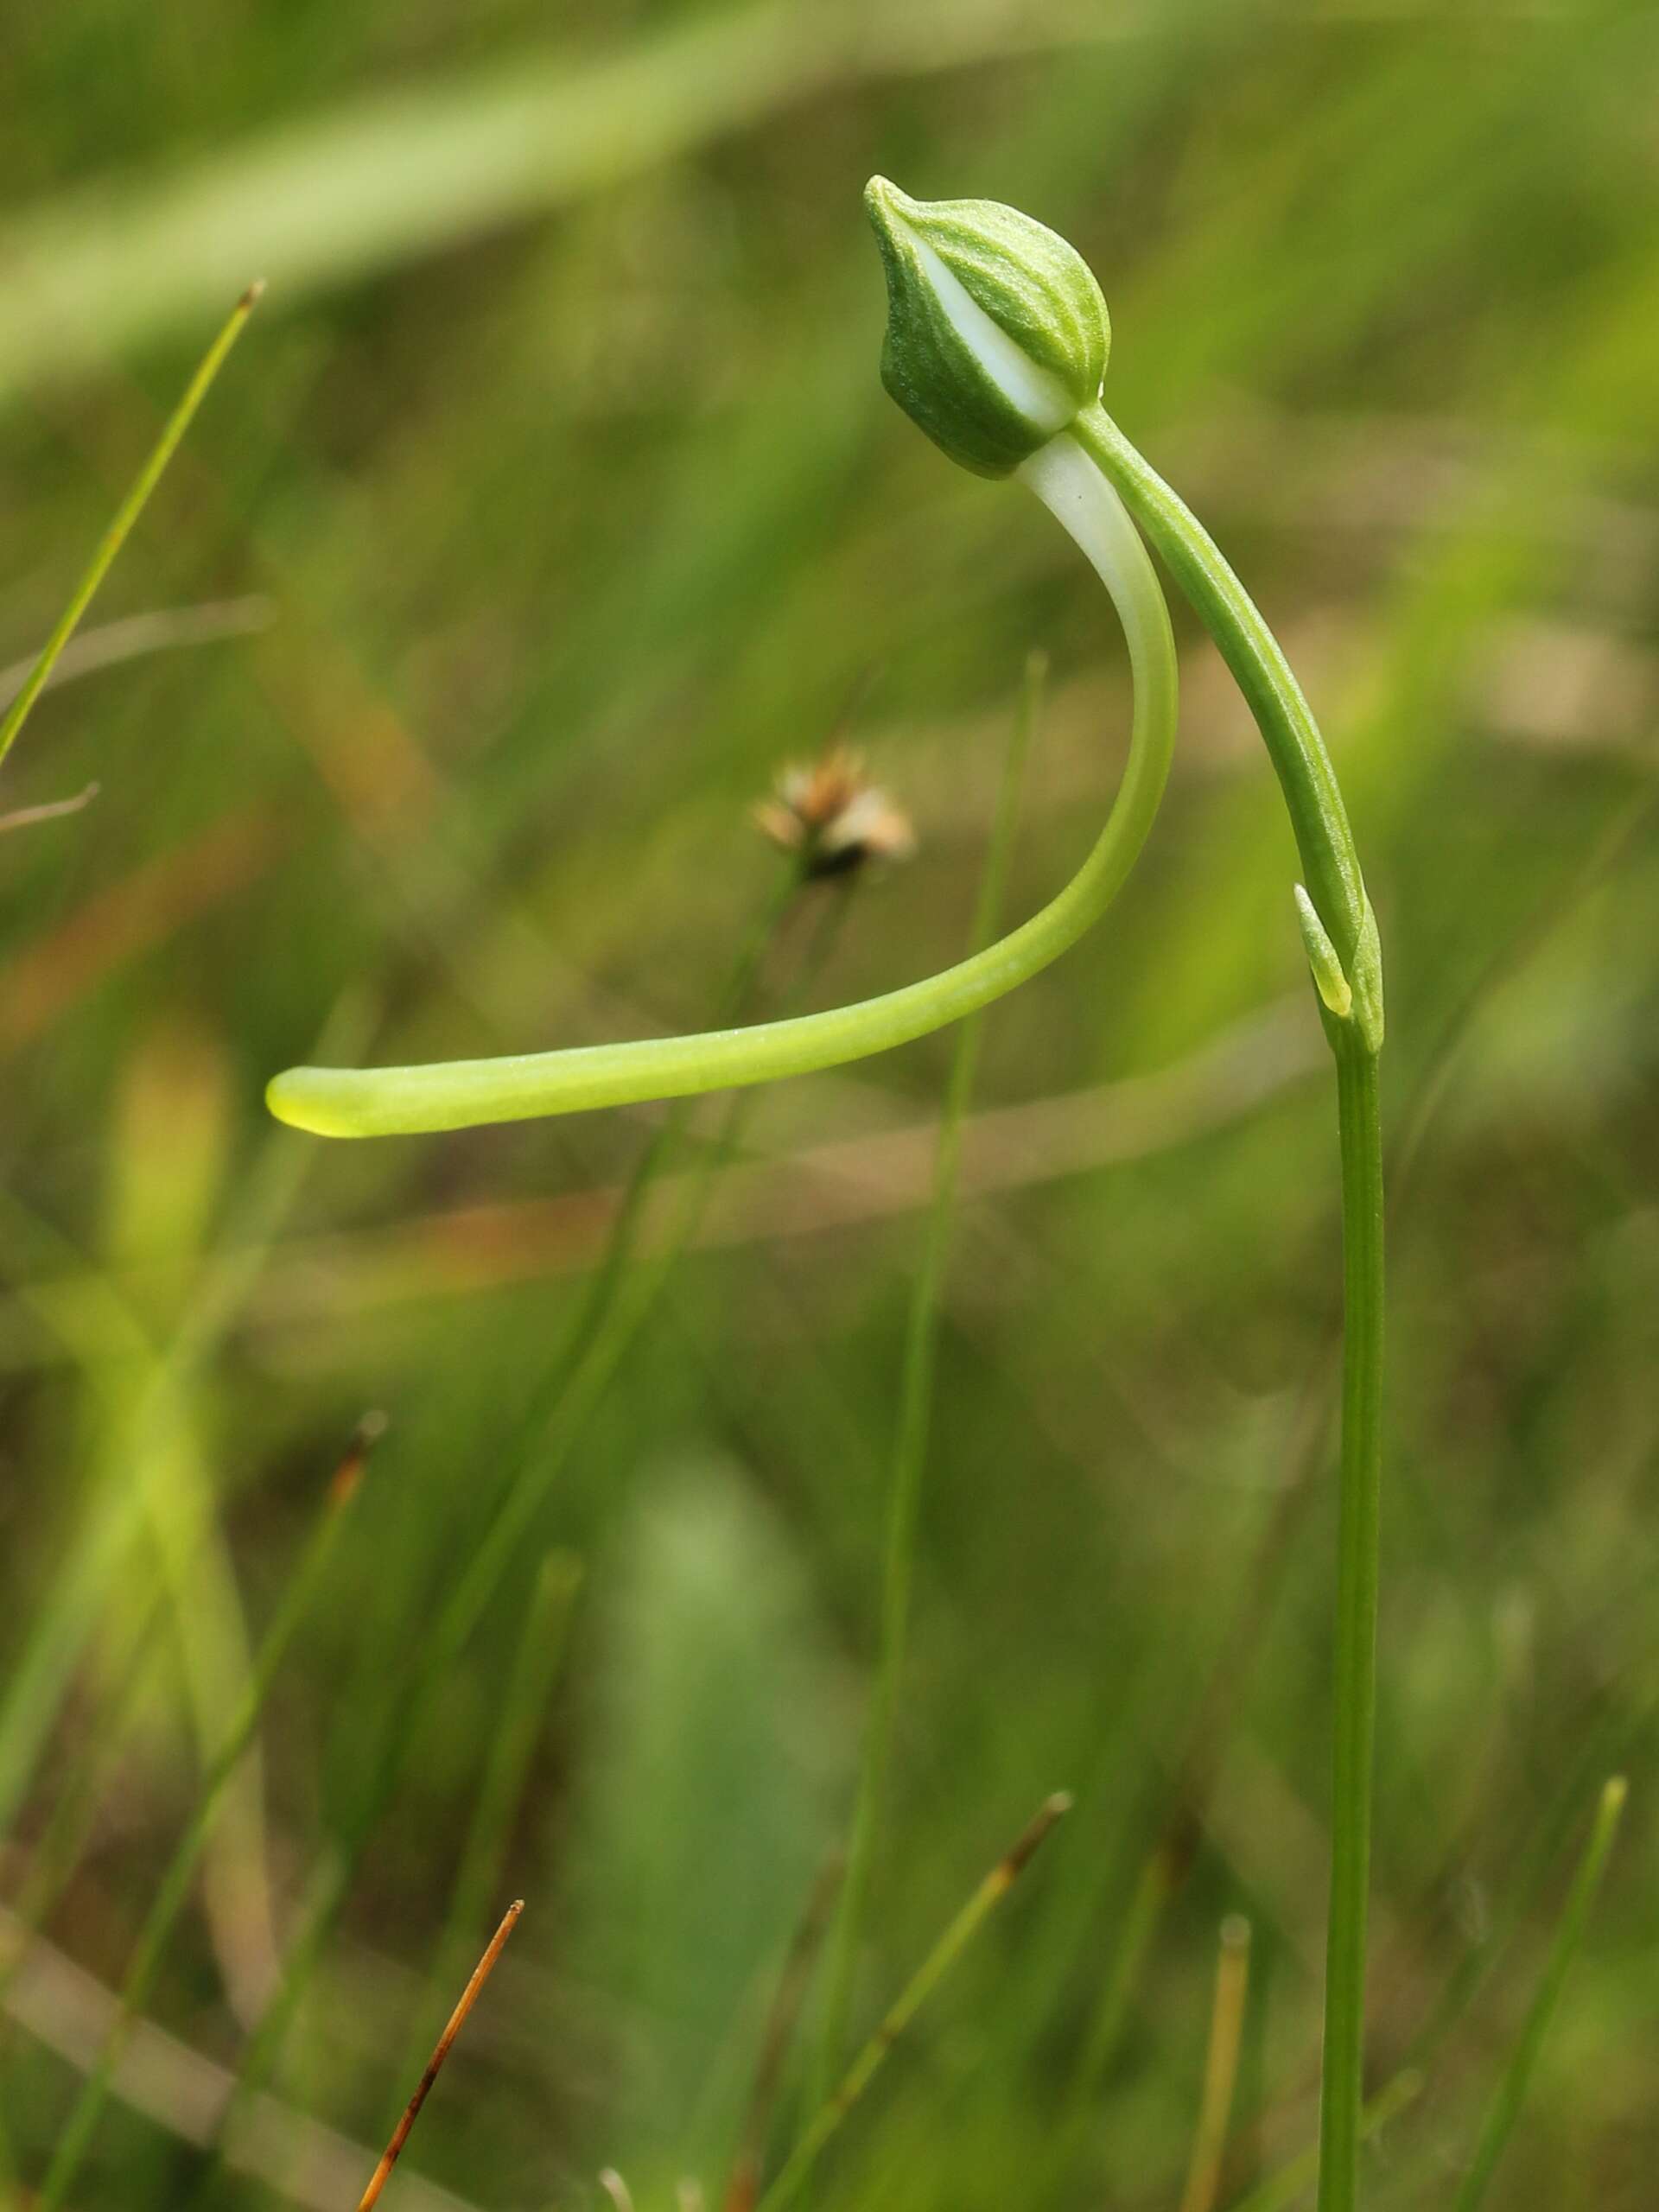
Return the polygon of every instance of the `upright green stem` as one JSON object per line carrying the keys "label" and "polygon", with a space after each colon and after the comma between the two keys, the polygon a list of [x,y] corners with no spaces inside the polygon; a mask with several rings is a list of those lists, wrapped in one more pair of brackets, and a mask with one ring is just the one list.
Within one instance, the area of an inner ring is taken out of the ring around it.
{"label": "upright green stem", "polygon": [[1384,1297],[1383,1198],[1377,1058],[1351,1025],[1336,1035],[1344,1278],[1344,1327],[1333,1728],[1332,1845],[1320,2128],[1319,2212],[1351,2212],[1356,2203],[1362,2123],[1366,1937],[1375,1713]]}
{"label": "upright green stem", "polygon": [[1321,2117],[1319,2212],[1354,2212],[1361,2137],[1366,1929],[1375,1707],[1383,1306],[1383,1206],[1377,1062],[1383,1031],[1382,966],[1377,935],[1339,788],[1317,724],[1282,651],[1240,580],[1197,518],[1096,403],[1077,416],[1071,435],[1108,477],[1200,615],[1252,710],[1281,782],[1306,882],[1299,912],[1338,1071],[1344,1277],[1344,1342],[1333,1720],[1332,1836]]}

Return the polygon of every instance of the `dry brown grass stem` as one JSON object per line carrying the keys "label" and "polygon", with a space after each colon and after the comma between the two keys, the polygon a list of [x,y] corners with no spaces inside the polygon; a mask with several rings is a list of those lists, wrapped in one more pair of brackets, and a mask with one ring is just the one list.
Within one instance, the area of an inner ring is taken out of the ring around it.
{"label": "dry brown grass stem", "polygon": [[425,2069],[359,2202],[358,2212],[372,2212],[400,2154],[421,2109],[448,2056],[449,2050],[474,2006],[522,1911],[523,1899],[512,1903],[475,1968],[440,2037]]}

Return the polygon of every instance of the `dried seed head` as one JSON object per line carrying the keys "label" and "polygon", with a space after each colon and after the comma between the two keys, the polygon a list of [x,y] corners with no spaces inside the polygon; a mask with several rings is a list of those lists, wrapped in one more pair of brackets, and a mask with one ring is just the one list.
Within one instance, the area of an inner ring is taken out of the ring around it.
{"label": "dried seed head", "polygon": [[804,873],[814,879],[849,872],[871,860],[903,861],[915,849],[914,832],[906,816],[882,791],[867,780],[861,757],[839,746],[830,747],[817,764],[788,766],[779,777],[772,797],[754,807],[753,817],[762,834],[782,849],[801,855]]}
{"label": "dried seed head", "polygon": [[1097,283],[1077,251],[1035,219],[988,200],[915,201],[879,176],[868,185],[864,197],[885,264],[889,313],[880,370],[887,391],[928,435],[961,465],[987,476],[1005,476],[1064,429],[1099,395],[1109,350],[1109,320]]}

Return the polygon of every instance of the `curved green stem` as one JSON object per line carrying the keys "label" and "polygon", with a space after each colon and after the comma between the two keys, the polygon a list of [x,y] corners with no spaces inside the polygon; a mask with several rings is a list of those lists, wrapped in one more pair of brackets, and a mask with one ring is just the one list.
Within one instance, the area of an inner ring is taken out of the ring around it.
{"label": "curved green stem", "polygon": [[1109,588],[1125,632],[1135,687],[1132,732],[1124,775],[1105,827],[1077,875],[1051,903],[997,944],[931,978],[853,1006],[756,1026],[683,1037],[405,1068],[359,1071],[293,1068],[272,1080],[266,1098],[276,1117],[318,1135],[356,1137],[432,1131],[682,1096],[809,1073],[896,1046],[953,1022],[1013,989],[1059,957],[1099,918],[1129,873],[1149,830],[1166,779],[1176,720],[1176,667],[1167,611],[1150,561],[1117,496],[1073,437],[1055,437],[1018,472],[1077,541]]}
{"label": "curved green stem", "polygon": [[1360,1027],[1374,1051],[1382,1043],[1382,1001],[1380,950],[1345,808],[1318,726],[1280,645],[1209,532],[1096,403],[1078,416],[1071,434],[1107,475],[1202,619],[1252,711],[1282,787],[1313,908],[1351,987]]}
{"label": "curved green stem", "polygon": [[1376,1060],[1384,1033],[1381,950],[1343,800],[1318,726],[1276,639],[1210,534],[1096,403],[1078,416],[1071,434],[1111,481],[1203,620],[1257,721],[1284,793],[1307,885],[1296,899],[1300,925],[1338,1071],[1344,1274],[1344,1373],[1333,1725],[1332,1819],[1319,2189],[1319,2212],[1352,2212],[1357,2200],[1362,2117],[1366,1934],[1375,1712],[1384,1287],[1382,1173]]}

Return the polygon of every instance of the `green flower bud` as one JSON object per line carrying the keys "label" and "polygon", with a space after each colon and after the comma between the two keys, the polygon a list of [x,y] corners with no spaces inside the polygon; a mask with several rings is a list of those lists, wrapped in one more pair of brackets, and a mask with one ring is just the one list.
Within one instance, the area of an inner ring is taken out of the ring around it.
{"label": "green flower bud", "polygon": [[995,478],[1010,474],[1099,397],[1109,347],[1109,321],[1100,288],[1077,251],[1045,226],[1009,207],[988,200],[918,202],[879,176],[869,182],[864,197],[883,258],[890,308],[880,372],[888,393],[949,456],[976,473]]}

